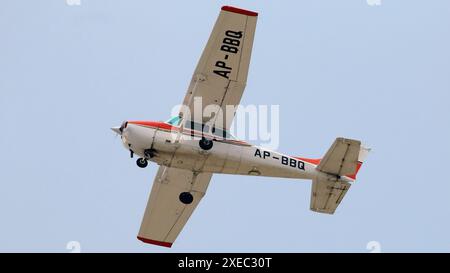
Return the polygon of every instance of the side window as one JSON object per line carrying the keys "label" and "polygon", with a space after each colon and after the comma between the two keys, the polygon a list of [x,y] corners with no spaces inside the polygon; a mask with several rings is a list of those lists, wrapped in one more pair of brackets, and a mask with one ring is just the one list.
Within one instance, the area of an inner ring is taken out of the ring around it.
{"label": "side window", "polygon": [[190,124],[189,128],[197,131],[202,131],[202,127],[201,124],[191,121]]}
{"label": "side window", "polygon": [[209,131],[209,126],[207,125],[202,124],[192,121],[187,121],[186,124],[189,129],[196,131],[208,133]]}
{"label": "side window", "polygon": [[212,131],[214,135],[215,135],[222,138],[228,139],[232,139],[232,137],[227,131],[217,128],[213,127]]}

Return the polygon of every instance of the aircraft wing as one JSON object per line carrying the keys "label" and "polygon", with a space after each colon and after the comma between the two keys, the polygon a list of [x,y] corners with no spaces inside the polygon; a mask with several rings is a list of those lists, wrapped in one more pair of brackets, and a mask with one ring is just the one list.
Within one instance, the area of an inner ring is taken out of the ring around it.
{"label": "aircraft wing", "polygon": [[[235,109],[225,113],[226,105],[235,106],[239,104],[246,84],[251,54],[257,19],[257,13],[228,6],[223,6],[221,11],[195,70],[186,95],[183,102],[189,111],[190,117],[182,108],[180,115],[186,120],[197,121],[195,122],[214,124],[217,128],[229,129],[235,114]],[[202,113],[208,105],[215,105],[216,107],[211,107],[205,112],[210,112],[215,113],[211,115],[207,113],[206,117],[202,117]],[[201,106],[194,110],[195,100],[199,101],[201,97]]]}
{"label": "aircraft wing", "polygon": [[[154,181],[153,185],[138,235],[138,239],[146,243],[154,244],[167,247],[170,247],[177,237],[200,201],[205,194],[212,175],[211,173],[195,173],[191,171],[175,168],[160,166]],[[192,203],[188,204],[181,202],[180,194],[188,192],[193,196]]]}
{"label": "aircraft wing", "polygon": [[314,179],[312,183],[311,199],[310,208],[313,211],[322,213],[333,214],[340,203],[344,197],[351,185],[349,182],[336,182],[323,179]]}

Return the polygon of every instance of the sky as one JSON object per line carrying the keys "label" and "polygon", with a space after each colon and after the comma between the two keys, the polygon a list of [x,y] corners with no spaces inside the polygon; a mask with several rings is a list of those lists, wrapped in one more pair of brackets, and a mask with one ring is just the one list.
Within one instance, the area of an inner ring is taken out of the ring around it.
{"label": "sky", "polygon": [[[338,1],[325,0],[281,1],[157,1],[81,0],[76,6],[77,0],[5,0],[0,10],[0,238],[0,252],[181,252],[450,252],[450,180],[447,174],[450,150],[450,1],[381,0],[378,6],[364,0]],[[337,136],[359,139],[372,149],[354,184],[334,215],[321,215],[309,210],[311,182],[304,180],[219,175],[214,175],[207,193],[171,249],[141,243],[136,237],[158,165],[151,164],[145,169],[139,169],[110,128],[126,120],[167,120],[173,107],[182,101],[197,62],[222,5],[231,5],[259,12],[247,86],[241,104],[279,105],[279,151],[291,155],[317,158],[322,157]]]}

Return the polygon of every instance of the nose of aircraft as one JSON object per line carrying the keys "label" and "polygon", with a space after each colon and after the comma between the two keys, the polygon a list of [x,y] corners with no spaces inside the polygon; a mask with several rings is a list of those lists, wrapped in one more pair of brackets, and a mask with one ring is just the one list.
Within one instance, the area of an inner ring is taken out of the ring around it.
{"label": "nose of aircraft", "polygon": [[122,132],[121,131],[119,126],[115,126],[117,127],[112,127],[111,130],[120,135],[121,135]]}
{"label": "nose of aircraft", "polygon": [[122,135],[124,129],[127,127],[128,123],[127,121],[124,121],[120,127],[116,126],[117,127],[112,127],[111,130],[120,135]]}

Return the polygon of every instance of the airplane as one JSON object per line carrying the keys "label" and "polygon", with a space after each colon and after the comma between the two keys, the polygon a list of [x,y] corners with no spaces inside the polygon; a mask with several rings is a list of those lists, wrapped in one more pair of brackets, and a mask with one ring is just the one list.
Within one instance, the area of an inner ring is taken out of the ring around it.
{"label": "airplane", "polygon": [[[124,147],[130,152],[130,156],[138,155],[137,165],[142,168],[147,167],[149,161],[159,164],[137,238],[142,242],[170,248],[206,192],[213,173],[261,176],[312,180],[310,210],[321,213],[333,214],[354,181],[361,166],[369,151],[357,140],[339,137],[334,142],[323,158],[317,159],[291,156],[266,149],[235,139],[229,132],[235,112],[224,114],[229,106],[239,105],[246,84],[258,13],[230,6],[223,6],[195,70],[183,102],[184,110],[166,122],[150,121],[125,121],[118,127],[110,128],[120,136]],[[195,98],[202,98],[201,112],[209,105],[215,105],[217,111],[209,115],[192,115],[195,111]]]}

